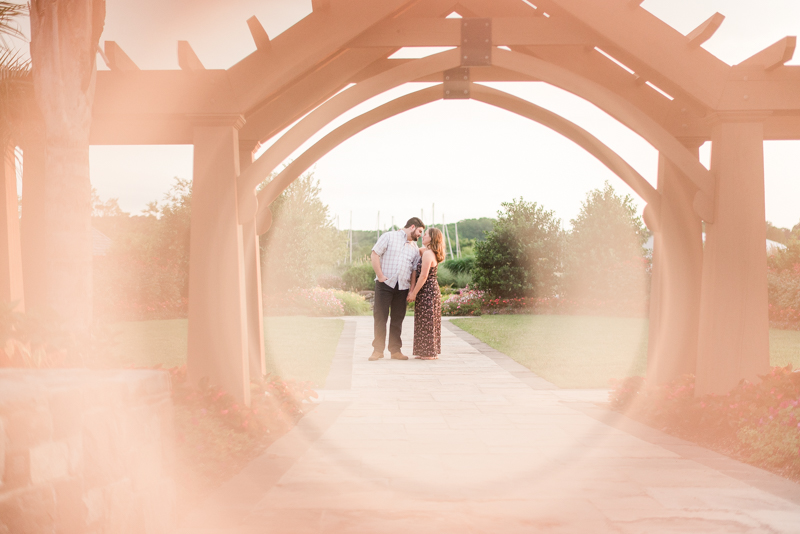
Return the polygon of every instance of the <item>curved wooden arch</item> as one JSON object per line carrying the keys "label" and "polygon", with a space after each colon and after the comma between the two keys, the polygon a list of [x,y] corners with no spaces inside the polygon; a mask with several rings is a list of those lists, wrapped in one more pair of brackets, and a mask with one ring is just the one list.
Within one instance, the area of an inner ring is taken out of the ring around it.
{"label": "curved wooden arch", "polygon": [[460,50],[454,49],[395,67],[341,92],[313,111],[300,121],[280,138],[242,173],[237,180],[240,203],[245,207],[240,214],[240,221],[250,221],[255,214],[255,210],[249,213],[248,208],[252,205],[248,200],[248,195],[253,195],[256,187],[268,177],[282,162],[320,130],[347,111],[364,102],[386,91],[427,75],[450,69],[460,65]]}
{"label": "curved wooden arch", "polygon": [[[701,197],[712,197],[715,189],[715,179],[709,170],[705,168],[691,152],[664,128],[640,110],[630,105],[621,97],[598,84],[558,66],[528,55],[497,48],[493,50],[492,64],[518,72],[536,76],[540,80],[574,94],[592,103],[641,136],[655,147],[694,183],[702,193]],[[711,213],[698,214],[710,223]]]}
{"label": "curved wooden arch", "polygon": [[[520,53],[494,49],[496,65],[524,74],[528,74],[583,98],[594,104],[644,138],[680,169],[700,190],[694,207],[703,220],[713,223],[713,211],[707,208],[711,205],[707,200],[714,188],[713,177],[680,142],[649,117],[610,91],[569,71]],[[238,179],[240,206],[240,222],[253,220],[257,207],[253,201],[254,189],[283,161],[309,139],[337,117],[359,104],[390,89],[425,76],[460,65],[460,50],[454,49],[407,63],[373,77],[337,95],[308,115],[283,136],[248,168]]]}
{"label": "curved wooden arch", "polygon": [[[269,229],[267,221],[270,204],[299,176],[325,155],[345,141],[364,130],[382,121],[410,110],[441,99],[443,95],[443,85],[437,85],[398,98],[361,115],[334,130],[318,141],[279,173],[258,195],[257,227],[260,235]],[[471,84],[471,95],[472,99],[515,113],[545,126],[571,140],[591,154],[618,176],[646,201],[650,210],[659,210],[660,194],[634,169],[622,158],[590,133],[575,124],[552,112],[527,101],[501,91],[477,84]]]}

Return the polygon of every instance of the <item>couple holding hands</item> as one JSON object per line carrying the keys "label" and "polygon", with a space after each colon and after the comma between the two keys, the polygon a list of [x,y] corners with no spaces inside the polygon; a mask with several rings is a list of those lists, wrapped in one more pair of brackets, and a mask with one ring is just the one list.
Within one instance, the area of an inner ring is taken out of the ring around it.
{"label": "couple holding hands", "polygon": [[[401,338],[402,326],[408,302],[415,302],[413,355],[419,359],[428,360],[438,359],[441,348],[441,295],[437,277],[437,266],[445,259],[443,233],[435,228],[425,229],[425,224],[418,218],[414,217],[408,220],[404,229],[383,233],[371,251],[371,263],[376,274],[373,317],[374,321],[373,353],[368,360],[373,361],[383,358],[386,344],[387,319],[390,318],[388,348],[392,359],[407,360],[407,356],[401,352],[402,342]],[[416,241],[422,236],[422,248],[417,248]]]}

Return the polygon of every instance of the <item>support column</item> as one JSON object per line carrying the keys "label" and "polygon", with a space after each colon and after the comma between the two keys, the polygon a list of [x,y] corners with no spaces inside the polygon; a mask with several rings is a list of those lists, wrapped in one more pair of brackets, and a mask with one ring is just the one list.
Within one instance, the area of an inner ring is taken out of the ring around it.
{"label": "support column", "polygon": [[[243,223],[243,238],[246,294],[247,304],[247,320],[249,369],[251,380],[261,380],[266,373],[264,346],[263,302],[261,283],[261,265],[259,237],[256,230],[255,220]],[[255,145],[250,142],[240,142],[240,173],[252,163]]]}
{"label": "support column", "polygon": [[236,179],[239,173],[238,129],[245,123],[239,116],[231,117],[213,117],[196,124],[194,130],[194,160],[190,249],[188,358],[189,377],[195,384],[206,378],[210,383],[219,386],[246,405],[250,404],[250,384],[247,339],[245,278],[242,228],[238,221]]}
{"label": "support column", "polygon": [[15,152],[15,144],[10,142],[3,147],[2,188],[0,188],[0,300],[17,304],[16,310],[21,312],[25,310],[24,299],[22,263],[21,257],[20,238]]}
{"label": "support column", "polygon": [[23,158],[22,214],[21,221],[21,245],[24,289],[26,309],[30,311],[43,311],[47,305],[47,256],[45,214],[45,150],[44,143],[39,141],[27,141],[22,146]]}
{"label": "support column", "polygon": [[[651,285],[650,318],[648,348],[648,380],[657,384],[665,384],[685,374],[695,374],[696,368],[703,249],[701,220],[694,212],[693,201],[697,188],[665,156],[659,155],[658,188],[661,198],[657,228],[654,232],[653,267]],[[686,140],[684,144],[697,155],[702,140]]]}
{"label": "support column", "polygon": [[717,179],[713,224],[706,224],[706,238],[704,250],[696,394],[727,393],[742,379],[753,381],[769,370],[768,308],[766,271],[764,167],[763,152],[763,118],[738,115],[721,115],[712,130],[712,147],[711,170]]}

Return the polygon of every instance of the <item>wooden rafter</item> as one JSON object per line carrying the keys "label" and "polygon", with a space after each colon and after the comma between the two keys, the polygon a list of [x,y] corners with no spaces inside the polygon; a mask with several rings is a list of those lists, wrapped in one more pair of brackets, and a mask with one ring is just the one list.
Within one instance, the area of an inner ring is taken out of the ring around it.
{"label": "wooden rafter", "polygon": [[350,83],[353,76],[375,61],[389,55],[394,49],[353,49],[345,51],[321,68],[304,77],[294,85],[265,102],[246,116],[247,122],[240,132],[240,138],[263,142],[269,139],[303,116]]}
{"label": "wooden rafter", "polygon": [[191,46],[187,41],[178,41],[178,62],[181,69],[190,71],[205,70],[205,68]]}
{"label": "wooden rafter", "polygon": [[515,47],[513,49],[533,56],[563,67],[608,89],[625,99],[662,125],[669,126],[670,130],[679,135],[681,131],[673,129],[677,120],[684,122],[701,118],[706,114],[706,109],[685,100],[670,101],[649,87],[644,86],[644,79],[638,79],[614,64],[594,49],[580,49],[573,47]]}
{"label": "wooden rafter", "polygon": [[[332,0],[329,8],[313,13],[272,41],[265,37],[258,50],[227,71],[205,70],[187,43],[179,46],[179,63],[184,71],[141,71],[113,41],[106,44],[111,71],[98,72],[91,143],[105,144],[190,143],[193,119],[198,116],[240,114],[249,120],[239,135],[246,142],[263,141],[315,108],[351,82],[361,83],[405,61],[386,58],[400,46],[453,44],[458,34],[458,21],[443,18],[454,10],[468,17],[493,17],[495,44],[529,38],[534,44],[512,48],[562,67],[605,87],[637,107],[675,136],[709,137],[711,124],[703,117],[713,111],[774,111],[764,119],[768,138],[800,138],[800,122],[792,118],[800,114],[800,67],[785,65],[795,41],[787,38],[731,68],[695,45],[708,36],[722,16],[715,16],[685,37],[642,9],[628,9],[625,0],[542,0],[534,2],[541,9],[535,10],[520,0],[393,0],[377,3],[370,0]],[[475,81],[533,81],[532,76],[495,66],[474,70]],[[594,53],[594,43],[635,70],[637,79]],[[650,81],[676,98],[671,103],[643,84]],[[434,72],[415,81],[439,81]],[[391,30],[401,30],[402,36],[391,36]]]}
{"label": "wooden rafter", "polygon": [[376,2],[369,0],[341,0],[332,2],[330,8],[314,12],[291,27],[271,41],[269,52],[256,51],[229,69],[228,73],[235,97],[242,109],[247,113],[267,99],[272,97],[281,90],[292,85],[336,54],[352,39],[375,24],[387,18],[412,0],[383,0]]}
{"label": "wooden rafter", "polygon": [[247,20],[247,24],[258,51],[264,53],[268,53],[271,48],[271,41],[266,31],[256,16],[253,16]]}
{"label": "wooden rafter", "polygon": [[105,41],[104,46],[104,58],[107,60],[109,68],[113,71],[138,71],[140,69],[122,49],[115,41]]}
{"label": "wooden rafter", "polygon": [[[656,84],[672,94],[683,93],[708,108],[714,108],[723,91],[730,67],[700,47],[688,47],[688,38],[644,9],[628,9],[623,1],[598,2],[594,0],[540,0],[546,9],[550,10],[555,18],[564,17],[594,32],[600,41],[600,46]],[[609,10],[613,10],[613,16],[609,16]]]}
{"label": "wooden rafter", "polygon": [[797,37],[793,36],[789,36],[784,38],[740,63],[739,66],[758,66],[768,71],[772,70],[783,65],[787,62],[792,59],[796,46]]}
{"label": "wooden rafter", "polygon": [[[369,30],[349,43],[349,47],[388,47],[425,46],[456,46],[460,45],[461,21],[457,19],[432,19],[404,19],[387,21]],[[563,24],[538,17],[516,18],[506,17],[492,19],[492,42],[493,46],[564,45],[593,45],[590,33],[577,31]]]}
{"label": "wooden rafter", "polygon": [[705,21],[686,36],[689,41],[690,46],[695,47],[699,47],[714,35],[725,19],[724,14],[716,13]]}

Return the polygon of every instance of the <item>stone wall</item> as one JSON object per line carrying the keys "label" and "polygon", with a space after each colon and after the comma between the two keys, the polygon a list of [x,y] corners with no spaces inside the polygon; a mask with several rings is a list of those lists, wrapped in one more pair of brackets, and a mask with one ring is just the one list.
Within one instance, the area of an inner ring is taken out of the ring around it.
{"label": "stone wall", "polygon": [[169,376],[165,371],[101,370],[0,370],[0,530],[0,534],[57,533],[158,534],[170,532],[173,523],[174,487],[171,472],[173,461],[173,426]]}

